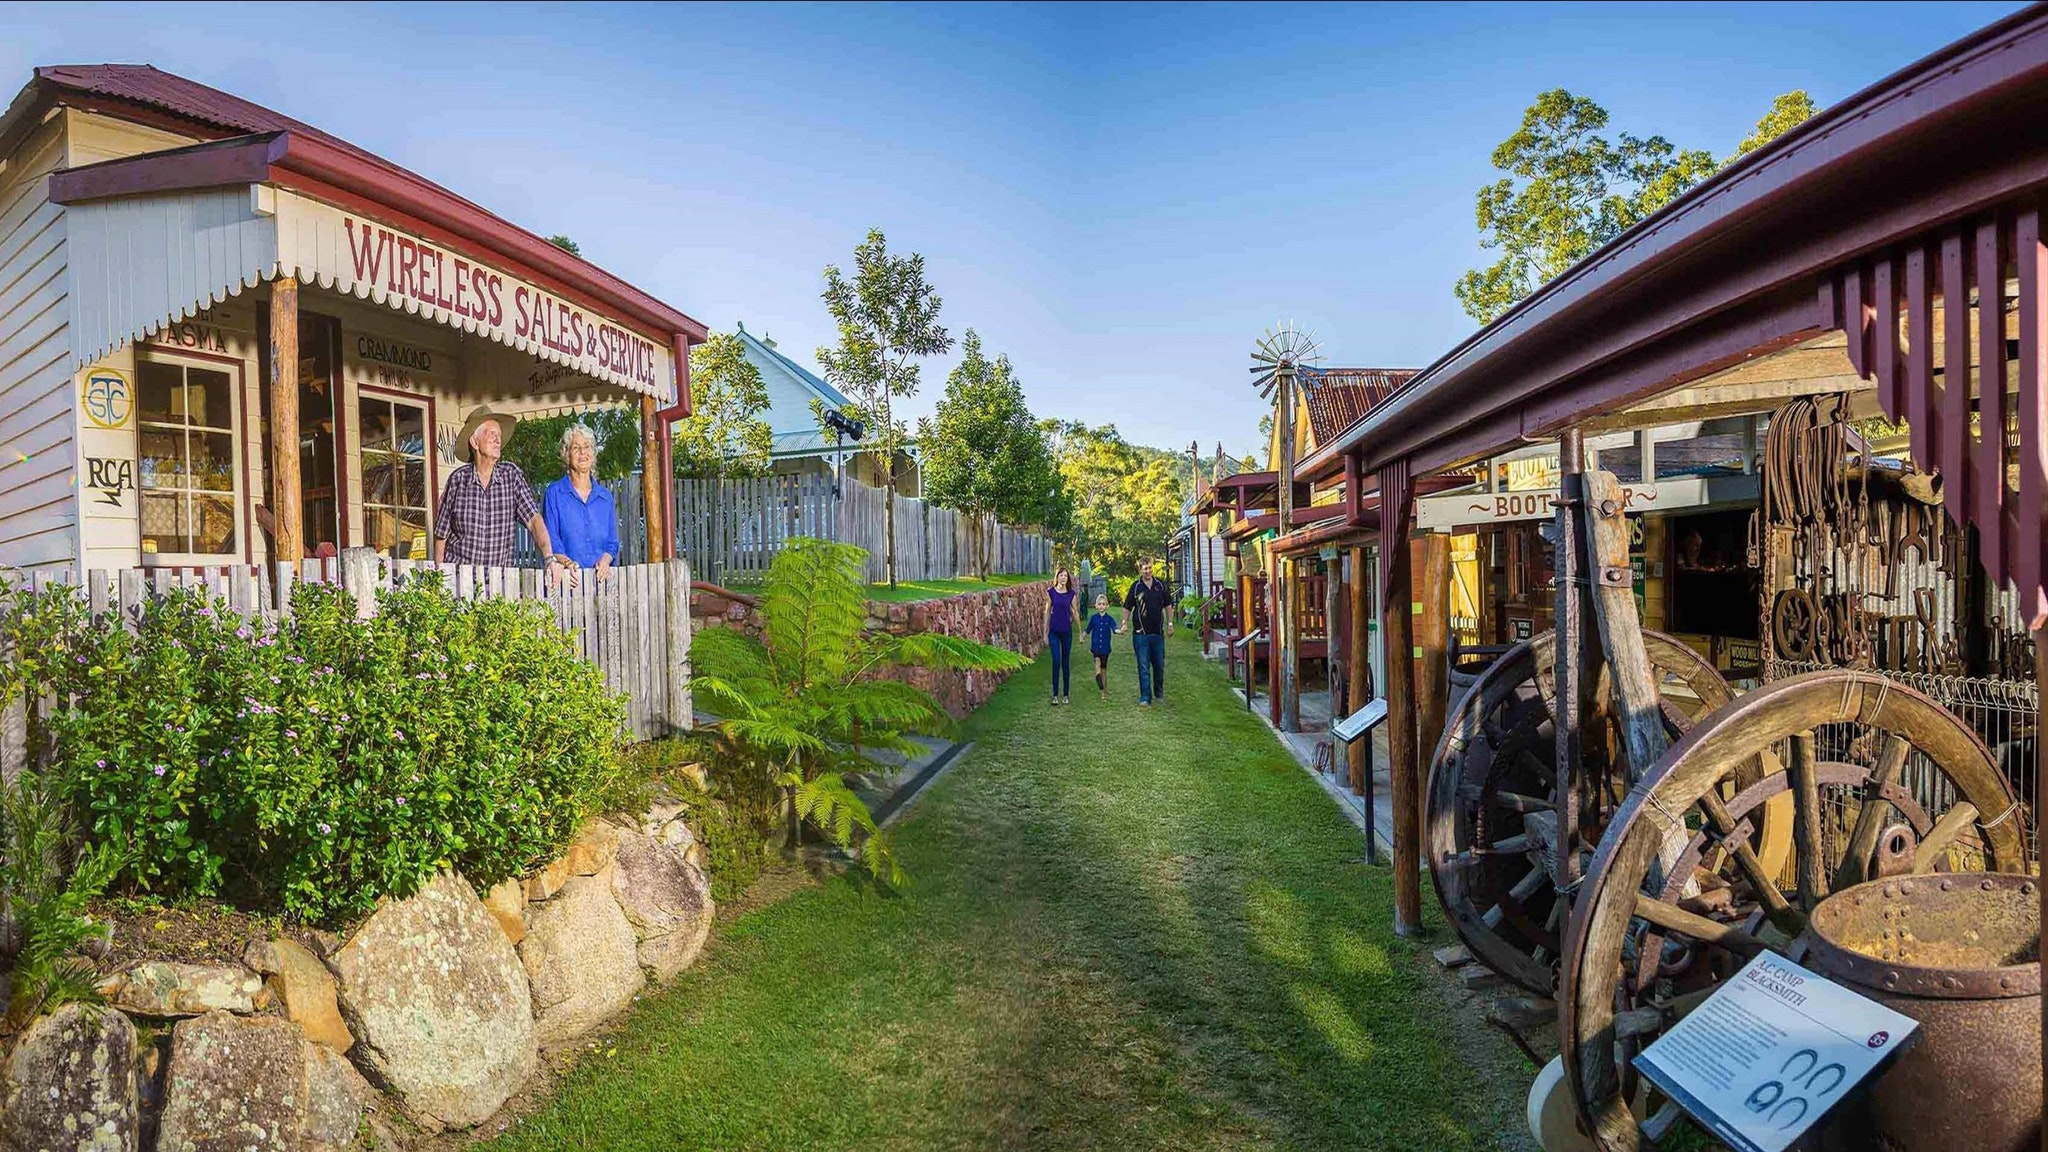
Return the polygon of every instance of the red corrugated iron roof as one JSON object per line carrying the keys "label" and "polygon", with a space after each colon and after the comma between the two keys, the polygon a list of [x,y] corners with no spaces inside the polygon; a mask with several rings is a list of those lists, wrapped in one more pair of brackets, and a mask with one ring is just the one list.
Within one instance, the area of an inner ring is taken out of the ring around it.
{"label": "red corrugated iron roof", "polygon": [[24,127],[41,94],[113,101],[165,113],[179,123],[233,137],[283,133],[329,151],[318,175],[343,190],[390,198],[429,223],[514,256],[547,277],[614,303],[649,325],[683,335],[688,342],[701,342],[707,334],[703,324],[590,262],[558,248],[479,205],[382,157],[281,113],[192,80],[144,64],[46,65],[35,69],[33,80],[0,117],[0,155],[4,155],[8,137]]}
{"label": "red corrugated iron roof", "polygon": [[1418,371],[1413,369],[1360,368],[1331,368],[1304,375],[1304,391],[1314,445],[1324,444],[1383,402]]}

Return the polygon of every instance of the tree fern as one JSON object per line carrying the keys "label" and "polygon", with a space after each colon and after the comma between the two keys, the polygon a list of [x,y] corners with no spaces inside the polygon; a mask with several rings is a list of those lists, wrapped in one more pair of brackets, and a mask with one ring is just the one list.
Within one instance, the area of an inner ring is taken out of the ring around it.
{"label": "tree fern", "polygon": [[722,718],[716,727],[767,776],[787,787],[796,816],[854,854],[876,877],[893,882],[901,875],[886,838],[842,774],[873,768],[872,754],[889,751],[910,760],[924,751],[908,737],[950,733],[953,721],[929,694],[888,674],[901,667],[1010,671],[1026,663],[1018,654],[962,638],[929,633],[901,637],[868,629],[864,550],[835,542],[799,538],[778,554],[770,569],[759,605],[763,633],[759,640],[730,628],[699,632],[692,645],[693,693]]}

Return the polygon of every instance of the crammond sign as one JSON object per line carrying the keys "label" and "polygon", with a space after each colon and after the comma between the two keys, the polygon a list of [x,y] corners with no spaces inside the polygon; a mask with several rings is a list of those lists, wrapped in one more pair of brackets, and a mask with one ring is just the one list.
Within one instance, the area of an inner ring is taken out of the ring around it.
{"label": "crammond sign", "polygon": [[622,323],[499,268],[362,215],[282,190],[277,193],[279,265],[308,279],[522,349],[578,372],[672,403],[676,383],[671,349]]}

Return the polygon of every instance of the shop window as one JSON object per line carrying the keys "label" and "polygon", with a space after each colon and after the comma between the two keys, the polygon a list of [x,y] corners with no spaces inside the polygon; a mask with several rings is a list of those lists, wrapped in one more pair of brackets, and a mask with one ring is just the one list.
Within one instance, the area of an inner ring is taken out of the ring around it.
{"label": "shop window", "polygon": [[165,360],[141,359],[137,363],[141,542],[144,555],[230,556],[239,550],[236,520],[237,492],[232,376],[225,371]]}
{"label": "shop window", "polygon": [[361,499],[366,546],[395,558],[428,559],[429,517],[432,495],[428,472],[429,439],[427,409],[423,404],[367,394],[359,398]]}
{"label": "shop window", "polygon": [[1666,631],[1755,640],[1758,636],[1759,572],[1748,566],[1746,545],[1749,510],[1712,512],[1670,517],[1666,524],[1669,538],[1671,580],[1666,597]]}

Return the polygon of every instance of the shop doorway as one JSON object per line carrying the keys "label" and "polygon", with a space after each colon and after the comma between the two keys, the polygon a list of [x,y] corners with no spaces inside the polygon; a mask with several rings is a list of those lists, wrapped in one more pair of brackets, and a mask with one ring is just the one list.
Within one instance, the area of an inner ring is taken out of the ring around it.
{"label": "shop doorway", "polygon": [[[342,543],[340,528],[343,519],[342,492],[344,480],[337,395],[340,376],[340,325],[336,319],[302,310],[299,316],[298,429],[303,552],[309,557],[337,556]],[[274,456],[273,438],[276,433],[271,405],[268,323],[260,324],[258,337],[261,372],[262,461],[267,475]],[[266,507],[275,496],[267,482],[262,497]]]}

